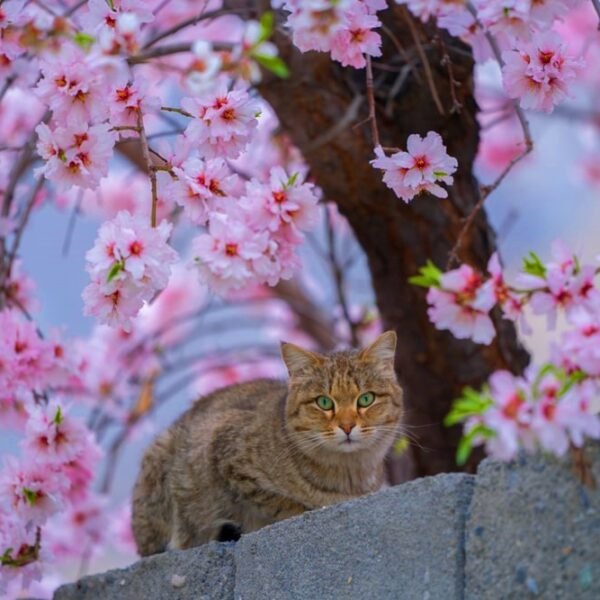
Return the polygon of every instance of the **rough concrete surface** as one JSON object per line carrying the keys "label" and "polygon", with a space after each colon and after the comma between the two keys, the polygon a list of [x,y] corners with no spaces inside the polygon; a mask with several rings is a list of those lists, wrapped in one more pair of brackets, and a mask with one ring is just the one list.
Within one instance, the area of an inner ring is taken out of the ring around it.
{"label": "rough concrete surface", "polygon": [[[467,524],[466,600],[540,598],[574,600],[600,600],[600,489],[592,490],[581,485],[573,474],[570,462],[547,458],[529,458],[512,464],[503,464],[487,460],[480,466]],[[591,459],[596,480],[600,483],[600,450],[597,446],[588,448],[587,453]]]}
{"label": "rough concrete surface", "polygon": [[73,584],[60,587],[55,593],[53,600],[231,600],[234,596],[234,572],[233,543],[213,543],[186,551],[174,551],[146,558],[124,569],[113,570],[100,575],[85,577]]}
{"label": "rough concrete surface", "polygon": [[353,501],[308,513],[241,538],[236,547],[236,600],[331,599],[406,598],[443,598],[449,600],[462,598],[463,584],[463,551],[464,515],[472,492],[472,476],[457,474],[449,474],[413,482]]}
{"label": "rough concrete surface", "polygon": [[[85,578],[56,591],[55,600],[408,600],[481,600],[542,598],[552,600],[600,600],[600,491],[582,486],[573,473],[570,460],[531,457],[506,465],[487,460],[483,462],[476,477],[459,474],[449,474],[418,480],[349,502],[310,512],[242,537],[238,544],[211,544],[188,551],[176,551],[144,559],[127,568]],[[600,445],[587,448],[596,479],[600,483]]]}

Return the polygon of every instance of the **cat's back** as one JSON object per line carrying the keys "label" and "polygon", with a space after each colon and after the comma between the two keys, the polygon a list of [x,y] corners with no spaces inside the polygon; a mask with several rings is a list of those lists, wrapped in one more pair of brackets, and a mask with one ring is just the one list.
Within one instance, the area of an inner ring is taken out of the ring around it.
{"label": "cat's back", "polygon": [[219,389],[206,396],[199,398],[184,416],[185,420],[197,420],[209,415],[213,416],[233,410],[255,411],[261,402],[265,402],[269,404],[281,401],[287,395],[287,386],[284,382],[273,379],[259,379],[234,385]]}

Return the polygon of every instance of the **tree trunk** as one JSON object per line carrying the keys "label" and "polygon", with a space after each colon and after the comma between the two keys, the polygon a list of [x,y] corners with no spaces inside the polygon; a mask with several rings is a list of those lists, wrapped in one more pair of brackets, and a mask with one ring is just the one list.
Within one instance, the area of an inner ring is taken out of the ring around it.
{"label": "tree trunk", "polygon": [[[529,359],[519,344],[512,324],[494,315],[497,337],[489,347],[455,339],[450,333],[437,331],[427,318],[425,292],[406,281],[429,259],[444,269],[463,222],[478,200],[478,185],[472,173],[479,133],[473,89],[473,61],[467,48],[458,41],[420,23],[412,22],[431,68],[432,79],[445,113],[441,114],[434,101],[418,48],[414,45],[405,8],[395,6],[385,13],[389,32],[384,41],[384,61],[394,71],[374,68],[378,127],[383,147],[404,147],[410,133],[440,132],[451,156],[458,158],[459,166],[448,200],[422,195],[405,205],[382,182],[382,172],[369,166],[374,156],[365,89],[365,70],[343,69],[327,55],[313,52],[301,55],[283,35],[277,39],[281,54],[292,71],[289,80],[266,79],[259,90],[276,111],[284,131],[301,150],[327,200],[335,202],[349,222],[368,259],[377,304],[386,329],[393,329],[398,333],[397,372],[405,391],[407,432],[414,440],[402,464],[396,464],[394,481],[457,469],[454,456],[461,429],[444,427],[443,418],[465,385],[479,387],[495,369],[505,368],[520,373]],[[460,259],[483,269],[495,247],[494,235],[483,212],[479,213],[459,252]],[[455,98],[463,108],[452,112]],[[449,84],[451,71],[456,84]],[[441,59],[449,55],[451,65]],[[399,52],[399,44],[407,46]]]}

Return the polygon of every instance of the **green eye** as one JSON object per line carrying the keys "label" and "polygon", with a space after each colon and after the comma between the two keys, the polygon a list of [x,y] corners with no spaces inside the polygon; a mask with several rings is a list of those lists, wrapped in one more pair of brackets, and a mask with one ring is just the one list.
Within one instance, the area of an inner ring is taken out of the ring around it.
{"label": "green eye", "polygon": [[328,411],[333,409],[334,404],[332,399],[326,396],[319,396],[316,400],[317,405],[323,410]]}
{"label": "green eye", "polygon": [[373,403],[375,399],[375,395],[371,392],[367,392],[367,393],[362,394],[358,399],[357,403],[359,407],[364,408],[369,406]]}

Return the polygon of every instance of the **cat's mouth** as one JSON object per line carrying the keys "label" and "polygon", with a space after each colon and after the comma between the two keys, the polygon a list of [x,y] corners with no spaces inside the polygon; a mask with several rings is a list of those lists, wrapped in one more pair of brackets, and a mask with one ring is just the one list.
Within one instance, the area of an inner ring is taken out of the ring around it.
{"label": "cat's mouth", "polygon": [[361,445],[359,441],[355,439],[348,438],[339,441],[337,445],[338,450],[345,453],[354,451],[358,449]]}

